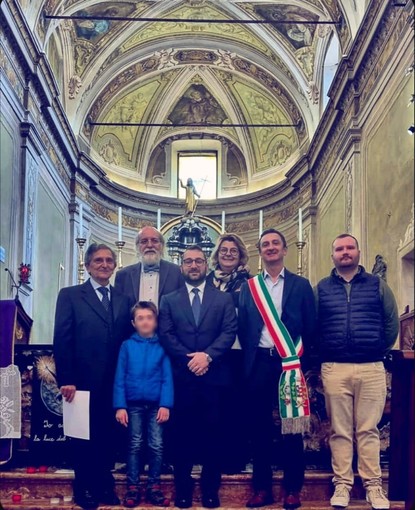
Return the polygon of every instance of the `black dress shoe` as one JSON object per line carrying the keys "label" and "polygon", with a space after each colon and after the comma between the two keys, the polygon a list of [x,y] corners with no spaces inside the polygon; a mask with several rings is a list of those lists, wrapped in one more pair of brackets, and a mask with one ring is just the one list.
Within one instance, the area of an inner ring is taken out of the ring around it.
{"label": "black dress shoe", "polygon": [[175,506],[179,508],[188,508],[192,507],[192,497],[188,496],[182,496],[178,495],[180,496],[176,496],[174,503]]}
{"label": "black dress shoe", "polygon": [[101,493],[99,498],[99,502],[110,506],[115,506],[120,505],[120,500],[116,494],[115,493],[113,489],[109,490],[107,490]]}
{"label": "black dress shoe", "polygon": [[220,507],[220,502],[219,498],[217,494],[208,494],[202,496],[202,506],[206,508],[216,508]]}
{"label": "black dress shoe", "polygon": [[77,491],[74,496],[74,500],[77,505],[84,509],[90,509],[97,508],[99,504],[99,503],[89,490],[83,490],[81,491]]}
{"label": "black dress shoe", "polygon": [[293,510],[298,508],[301,507],[301,503],[300,494],[297,492],[290,492],[286,494],[284,498],[283,505],[284,510]]}

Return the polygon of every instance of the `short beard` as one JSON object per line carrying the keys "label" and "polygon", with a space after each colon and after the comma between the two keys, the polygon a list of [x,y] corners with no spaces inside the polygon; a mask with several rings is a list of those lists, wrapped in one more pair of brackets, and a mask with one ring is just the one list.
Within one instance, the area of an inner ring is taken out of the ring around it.
{"label": "short beard", "polygon": [[183,275],[183,276],[185,280],[188,284],[196,287],[197,286],[198,286],[204,282],[206,278],[206,273],[202,273],[199,278],[195,279],[191,279],[188,275]]}

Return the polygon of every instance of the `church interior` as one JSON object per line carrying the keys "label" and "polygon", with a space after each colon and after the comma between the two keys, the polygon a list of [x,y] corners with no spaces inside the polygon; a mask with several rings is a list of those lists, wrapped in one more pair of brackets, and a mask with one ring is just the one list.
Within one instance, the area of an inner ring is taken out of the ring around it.
{"label": "church interior", "polygon": [[[4,509],[75,508],[70,499],[70,471],[53,471],[62,431],[48,437],[43,426],[59,427],[51,402],[53,419],[36,415],[35,402],[41,402],[41,374],[51,360],[55,305],[59,290],[86,280],[83,254],[89,243],[104,243],[115,248],[120,269],[136,262],[135,235],[147,224],[159,228],[166,240],[165,258],[178,264],[181,246],[196,241],[205,246],[208,256],[221,232],[240,234],[248,249],[251,274],[261,271],[256,243],[262,230],[276,228],[284,233],[288,244],[286,268],[309,279],[313,286],[332,270],[331,243],[338,234],[350,233],[359,240],[362,266],[386,279],[395,296],[400,314],[400,331],[388,369],[391,388],[381,432],[383,467],[394,509],[413,509],[413,454],[412,458],[413,391],[414,293],[414,4],[408,0],[4,0],[0,6],[0,303],[5,303],[0,321],[6,325],[6,312],[14,314],[11,340],[2,329],[1,370],[13,360],[20,367],[22,391],[21,438],[1,437],[0,499]],[[329,509],[330,464],[327,460],[327,419],[317,413],[322,390],[314,373],[315,430],[307,440],[309,459],[303,509]],[[222,484],[227,507],[241,507],[250,474],[229,475]],[[198,195],[189,212],[183,184],[190,178]],[[369,508],[357,487],[355,509]],[[411,408],[411,415],[393,417],[402,407]],[[393,386],[400,389],[401,403],[394,403]],[[165,474],[165,485],[172,487],[171,475]],[[39,462],[48,467],[39,473]],[[2,387],[8,376],[2,372]],[[282,478],[277,470],[275,484]]]}

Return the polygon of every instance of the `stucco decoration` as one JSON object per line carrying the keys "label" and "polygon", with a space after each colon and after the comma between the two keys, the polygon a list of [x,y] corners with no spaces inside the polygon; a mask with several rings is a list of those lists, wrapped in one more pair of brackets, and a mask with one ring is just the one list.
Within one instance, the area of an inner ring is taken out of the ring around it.
{"label": "stucco decoration", "polygon": [[[264,53],[271,53],[265,43],[244,25],[227,23],[215,24],[214,20],[218,19],[222,20],[231,19],[231,17],[226,15],[210,3],[211,4],[190,6],[185,5],[168,13],[169,18],[181,19],[184,21],[168,23],[153,22],[145,25],[140,29],[124,43],[120,46],[120,53],[122,54],[131,49],[159,38],[167,37],[171,40],[174,36],[189,34],[199,34],[208,35],[224,38],[244,45],[248,45]],[[212,19],[213,23],[186,23],[186,19]]]}
{"label": "stucco decoration", "polygon": [[[139,134],[142,132],[135,126],[130,126],[99,126],[94,131],[92,142],[92,146],[96,151],[107,163],[125,166],[134,170],[134,155],[135,145],[139,143]],[[108,107],[107,111],[100,120],[107,123],[137,123],[141,122],[148,106],[160,85],[159,80],[154,80],[144,85],[121,97],[117,97]]]}
{"label": "stucco decoration", "polygon": [[[257,164],[257,172],[274,165],[279,165],[285,162],[290,155],[298,148],[298,140],[294,128],[286,127],[281,128],[269,127],[261,127],[250,130],[251,137],[257,142],[254,145],[256,150]],[[269,96],[264,92],[260,92],[249,85],[235,80],[234,88],[244,109],[244,113],[246,117],[251,123],[264,124],[290,124],[291,120],[278,104]]]}

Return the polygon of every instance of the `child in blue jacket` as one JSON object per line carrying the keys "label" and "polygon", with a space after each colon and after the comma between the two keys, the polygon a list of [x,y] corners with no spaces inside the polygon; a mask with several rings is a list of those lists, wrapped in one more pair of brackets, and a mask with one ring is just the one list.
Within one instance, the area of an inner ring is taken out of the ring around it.
{"label": "child in blue jacket", "polygon": [[131,309],[132,323],[136,331],[131,337],[123,342],[119,355],[115,378],[113,403],[116,410],[116,420],[124,426],[128,427],[129,439],[127,466],[127,480],[128,488],[123,505],[130,508],[138,505],[141,499],[139,486],[144,432],[146,431],[149,456],[148,480],[146,494],[146,501],[158,506],[169,506],[170,502],[160,490],[160,478],[163,449],[163,429],[162,424],[168,420],[173,403],[173,382],[171,364],[156,335],[157,323],[157,309],[153,302],[140,301]]}

